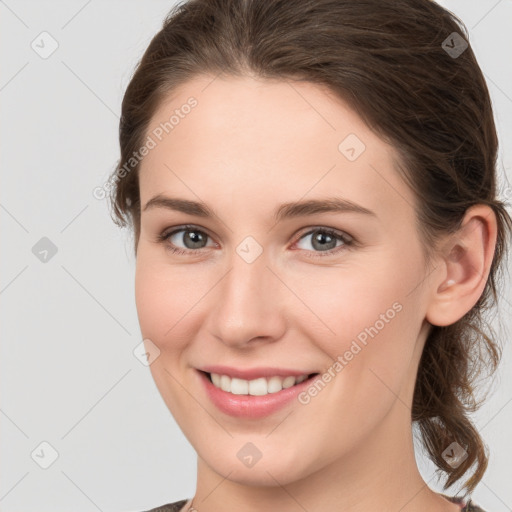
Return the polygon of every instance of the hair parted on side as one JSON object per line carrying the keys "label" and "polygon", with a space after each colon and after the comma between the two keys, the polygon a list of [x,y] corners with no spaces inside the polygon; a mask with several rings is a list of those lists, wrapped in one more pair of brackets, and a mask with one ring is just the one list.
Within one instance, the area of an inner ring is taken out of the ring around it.
{"label": "hair parted on side", "polygon": [[[429,0],[191,0],[177,4],[167,16],[160,31],[154,36],[134,72],[123,99],[119,133],[121,157],[113,173],[110,199],[112,219],[120,226],[133,226],[135,256],[140,233],[139,163],[126,173],[126,163],[145,141],[150,120],[163,100],[177,87],[200,75],[251,76],[272,80],[304,81],[324,86],[349,104],[374,132],[398,151],[397,169],[418,198],[417,224],[428,257],[440,235],[456,231],[467,209],[476,204],[488,204],[496,214],[498,226],[496,250],[485,289],[477,304],[455,324],[444,327],[432,326],[420,361],[413,399],[411,419],[417,426],[429,457],[446,476],[445,490],[474,468],[464,485],[469,495],[482,478],[488,464],[488,449],[468,415],[480,406],[475,387],[477,376],[494,374],[501,357],[501,348],[484,316],[498,298],[498,284],[512,227],[512,220],[498,194],[496,176],[498,141],[488,88],[470,45],[456,58],[443,49],[443,42],[455,32],[469,43],[466,26],[454,14]],[[443,452],[454,440],[466,450],[467,458],[455,468],[443,458]]]}

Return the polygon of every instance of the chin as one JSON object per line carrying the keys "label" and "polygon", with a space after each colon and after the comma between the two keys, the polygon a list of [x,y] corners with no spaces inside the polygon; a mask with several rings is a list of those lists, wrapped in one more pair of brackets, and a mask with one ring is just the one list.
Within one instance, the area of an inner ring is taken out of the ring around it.
{"label": "chin", "polygon": [[[290,465],[289,461],[281,456],[278,452],[265,460],[263,455],[252,467],[247,467],[236,458],[235,462],[231,459],[220,460],[213,454],[213,460],[201,457],[204,463],[210,466],[211,470],[233,482],[243,485],[252,486],[276,487],[288,484],[301,479],[307,476],[307,472],[306,468],[300,467],[296,464]],[[289,468],[294,468],[292,472]]]}

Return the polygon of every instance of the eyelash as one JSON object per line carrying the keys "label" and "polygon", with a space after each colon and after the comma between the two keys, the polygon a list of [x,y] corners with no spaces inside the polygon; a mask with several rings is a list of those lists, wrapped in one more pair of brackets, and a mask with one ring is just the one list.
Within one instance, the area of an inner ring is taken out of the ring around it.
{"label": "eyelash", "polygon": [[[313,252],[315,254],[307,256],[313,258],[331,256],[343,250],[355,245],[355,239],[349,235],[346,235],[338,231],[331,228],[317,227],[304,233],[298,238],[296,243],[306,236],[310,235],[316,232],[320,232],[338,239],[342,241],[343,245],[327,251],[305,251],[309,253]],[[166,244],[171,236],[181,231],[195,231],[203,234],[210,238],[208,234],[192,225],[185,225],[168,233],[162,232],[157,238],[157,242]],[[191,253],[196,253],[200,252],[205,248],[199,249],[182,249],[168,245],[167,247],[172,253],[182,255],[187,255]]]}

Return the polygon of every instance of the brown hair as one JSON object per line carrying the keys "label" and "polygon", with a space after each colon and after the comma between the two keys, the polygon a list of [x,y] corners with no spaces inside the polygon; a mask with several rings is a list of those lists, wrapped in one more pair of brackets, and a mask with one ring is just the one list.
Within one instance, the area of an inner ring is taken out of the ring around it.
{"label": "brown hair", "polygon": [[[121,158],[114,172],[110,199],[114,222],[123,227],[132,222],[135,254],[140,233],[139,163],[127,172],[126,162],[143,146],[149,122],[162,100],[176,87],[199,75],[256,76],[268,79],[297,80],[324,85],[349,104],[378,136],[395,147],[400,158],[396,167],[418,197],[417,222],[428,257],[439,235],[457,230],[467,209],[476,204],[488,204],[496,214],[498,225],[497,245],[485,290],[475,306],[455,324],[445,327],[432,326],[420,361],[414,393],[411,418],[419,428],[423,443],[438,472],[446,472],[445,490],[458,480],[475,464],[474,471],[464,485],[470,494],[481,479],[488,464],[488,450],[468,415],[482,405],[475,397],[475,380],[485,369],[492,376],[501,359],[501,347],[485,331],[492,332],[483,315],[497,299],[497,284],[512,222],[502,202],[498,200],[495,170],[498,142],[488,88],[470,45],[465,48],[468,37],[466,26],[453,14],[431,0],[190,0],[173,8],[142,57],[124,95],[119,131]],[[466,450],[467,458],[455,468],[442,455],[454,440]]]}

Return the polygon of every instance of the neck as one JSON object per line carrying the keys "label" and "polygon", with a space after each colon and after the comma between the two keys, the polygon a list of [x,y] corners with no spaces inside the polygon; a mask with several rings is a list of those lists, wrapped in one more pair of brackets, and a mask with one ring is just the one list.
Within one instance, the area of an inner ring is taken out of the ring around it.
{"label": "neck", "polygon": [[[405,512],[456,511],[460,508],[431,490],[420,475],[416,464],[410,418],[410,409],[398,398],[393,407],[377,428],[353,450],[327,464],[323,461],[318,462],[319,470],[305,475],[302,479],[284,483],[284,477],[276,478],[272,474],[272,468],[261,465],[259,469],[264,478],[271,477],[268,485],[236,481],[236,466],[224,475],[218,474],[202,459],[198,458],[198,473],[196,493],[193,502],[194,509],[198,512],[212,512],[220,510],[227,512],[255,512],[263,510],[286,512],[295,512],[301,508],[313,512],[332,510],[347,512],[366,512],[370,510],[391,510]],[[255,465],[250,471],[259,471]],[[303,448],[307,451],[307,442]]]}

